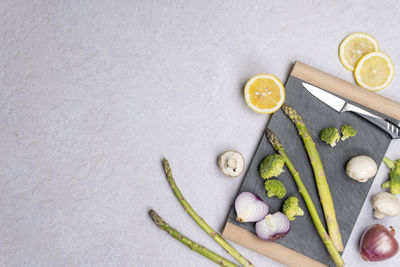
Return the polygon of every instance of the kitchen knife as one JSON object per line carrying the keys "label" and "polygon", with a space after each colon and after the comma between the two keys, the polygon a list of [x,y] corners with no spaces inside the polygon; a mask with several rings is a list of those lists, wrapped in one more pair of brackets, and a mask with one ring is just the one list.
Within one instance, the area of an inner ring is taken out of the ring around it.
{"label": "kitchen knife", "polygon": [[338,112],[342,113],[348,111],[350,111],[365,119],[390,135],[392,139],[396,139],[400,138],[400,128],[398,122],[395,124],[390,121],[373,114],[367,111],[352,104],[348,103],[344,100],[326,91],[314,86],[304,82],[302,83],[308,92],[309,92],[315,97]]}

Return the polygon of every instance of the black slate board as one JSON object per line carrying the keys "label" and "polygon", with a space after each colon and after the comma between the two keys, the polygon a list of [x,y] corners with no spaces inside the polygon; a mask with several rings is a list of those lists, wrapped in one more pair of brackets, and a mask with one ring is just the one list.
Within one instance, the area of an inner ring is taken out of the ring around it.
{"label": "black slate board", "polygon": [[[354,156],[361,155],[367,155],[373,158],[379,166],[390,143],[390,139],[385,133],[351,112],[346,112],[341,114],[336,112],[310,94],[302,85],[302,80],[289,76],[285,86],[286,98],[285,103],[294,107],[302,117],[316,145],[322,161],[334,203],[339,226],[345,247],[372,183],[372,179],[365,183],[359,183],[347,177],[345,167],[348,160]],[[299,198],[301,207],[305,210],[305,216],[297,217],[295,221],[291,223],[291,230],[287,236],[279,240],[275,241],[289,248],[297,251],[329,266],[334,266],[314,226],[305,204],[289,171],[285,168],[285,172],[278,177],[284,184],[287,190],[286,198],[293,195]],[[314,203],[322,221],[325,222],[311,166],[306,151],[294,125],[280,109],[273,114],[268,126],[278,137],[295,167],[298,171]],[[268,203],[271,213],[280,211],[283,200],[275,198],[268,198],[264,189],[263,182],[258,173],[259,164],[265,156],[275,152],[264,134],[252,161],[239,192],[247,191],[255,193]],[[349,124],[354,126],[358,133],[356,137],[340,142],[333,148],[320,141],[318,135],[320,130],[326,127],[333,127],[340,128],[342,124]],[[228,221],[243,228],[255,233],[254,223],[237,223],[235,219],[236,214],[233,206],[228,217]]]}

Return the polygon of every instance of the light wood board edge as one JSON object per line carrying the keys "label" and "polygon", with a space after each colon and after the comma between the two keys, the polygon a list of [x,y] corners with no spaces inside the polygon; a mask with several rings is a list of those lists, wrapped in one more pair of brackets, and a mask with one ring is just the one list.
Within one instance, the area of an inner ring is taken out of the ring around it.
{"label": "light wood board edge", "polygon": [[322,71],[314,68],[298,61],[294,65],[290,75],[328,91],[366,107],[388,116],[394,119],[400,120],[400,103],[391,100],[371,91],[369,91],[354,84],[333,76]]}
{"label": "light wood board edge", "polygon": [[258,253],[290,267],[327,267],[327,266],[311,258],[286,247],[275,242],[271,241],[266,241],[261,239],[256,235],[234,224],[227,222],[223,231],[222,237],[227,239],[240,245],[250,249]]}

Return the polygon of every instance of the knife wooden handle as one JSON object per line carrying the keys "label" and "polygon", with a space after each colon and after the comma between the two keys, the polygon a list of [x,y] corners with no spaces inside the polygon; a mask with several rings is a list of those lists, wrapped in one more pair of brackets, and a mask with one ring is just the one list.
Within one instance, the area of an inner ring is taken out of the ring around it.
{"label": "knife wooden handle", "polygon": [[290,75],[328,91],[339,96],[369,108],[394,119],[400,120],[400,103],[394,101],[384,97],[371,91],[369,91],[354,84],[333,76],[324,72],[297,61],[294,65]]}

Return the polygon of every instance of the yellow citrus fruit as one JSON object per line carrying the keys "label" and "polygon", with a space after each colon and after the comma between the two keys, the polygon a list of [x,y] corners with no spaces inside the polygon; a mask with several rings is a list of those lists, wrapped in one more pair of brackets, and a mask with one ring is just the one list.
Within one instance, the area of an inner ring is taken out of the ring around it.
{"label": "yellow citrus fruit", "polygon": [[285,95],[284,87],[281,81],[276,77],[272,75],[266,74],[261,74],[253,77],[246,83],[244,91],[245,99],[248,106],[255,111],[259,113],[266,114],[272,113],[279,109],[282,105],[284,103]]}
{"label": "yellow citrus fruit", "polygon": [[368,34],[364,33],[354,33],[347,36],[341,43],[339,47],[339,57],[341,62],[346,69],[353,71],[359,59],[364,55],[370,52],[379,51],[379,45],[375,38]]}
{"label": "yellow citrus fruit", "polygon": [[354,72],[354,76],[357,83],[359,85],[362,87],[372,91],[377,91],[382,89],[388,86],[391,82],[394,76],[394,68],[393,64],[391,60],[385,53],[379,52],[372,52],[363,56],[358,62],[355,68]]}

